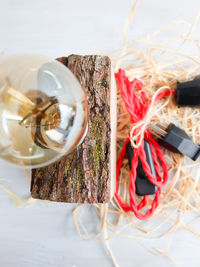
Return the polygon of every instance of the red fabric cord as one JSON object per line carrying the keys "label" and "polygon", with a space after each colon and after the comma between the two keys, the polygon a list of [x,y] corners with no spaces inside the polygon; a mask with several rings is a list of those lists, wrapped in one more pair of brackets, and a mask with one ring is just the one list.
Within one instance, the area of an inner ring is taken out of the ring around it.
{"label": "red fabric cord", "polygon": [[[158,143],[154,140],[149,130],[145,130],[144,134],[144,138],[141,145],[138,148],[134,148],[134,155],[132,161],[132,167],[130,173],[129,193],[130,197],[130,203],[128,204],[124,203],[121,199],[119,195],[119,189],[118,185],[120,173],[121,166],[126,153],[126,144],[130,141],[130,137],[127,138],[122,149],[117,163],[116,184],[116,189],[115,196],[120,206],[124,211],[129,212],[133,212],[138,219],[143,220],[148,219],[154,212],[158,205],[162,187],[167,183],[168,178],[168,174],[167,165],[163,153],[159,147]],[[125,70],[120,69],[115,75],[116,80],[121,91],[121,95],[126,107],[126,108],[130,115],[130,119],[132,123],[136,123],[143,119],[148,111],[152,100],[148,100],[146,93],[143,89],[143,85],[142,82],[136,79],[130,82],[125,74]],[[142,163],[143,169],[147,175],[151,183],[157,186],[157,190],[151,206],[145,213],[141,211],[148,203],[149,195],[145,195],[138,205],[136,202],[135,193],[136,193],[135,182],[136,181],[138,161],[139,157]],[[147,162],[144,147],[144,139],[148,141],[150,145],[156,173],[156,177],[152,175],[150,168]],[[164,97],[169,97],[171,94],[171,90],[165,90],[157,95],[156,100],[157,101]],[[137,144],[140,138],[139,135],[135,143]]]}

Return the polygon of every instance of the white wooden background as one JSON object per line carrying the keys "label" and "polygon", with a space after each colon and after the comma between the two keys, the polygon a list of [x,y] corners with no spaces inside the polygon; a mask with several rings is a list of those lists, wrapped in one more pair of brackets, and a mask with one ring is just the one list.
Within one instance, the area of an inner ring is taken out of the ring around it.
{"label": "white wooden background", "polygon": [[[109,54],[114,48],[118,48],[122,43],[123,30],[125,21],[133,4],[131,0],[49,0],[0,0],[0,51],[5,51],[5,55],[28,52],[46,55],[53,58],[73,53],[84,54],[98,53],[103,54]],[[45,267],[49,266],[56,267],[70,266],[91,267],[112,266],[109,258],[105,251],[104,245],[95,241],[81,241],[76,233],[72,216],[73,205],[50,203],[48,209],[44,203],[39,201],[32,207],[24,209],[17,209],[6,192],[0,189],[0,267]],[[172,20],[178,20],[185,19],[191,22],[200,8],[200,0],[170,0],[166,1],[156,0],[139,0],[137,10],[129,32],[133,38],[154,30]],[[120,266],[127,267],[137,266],[162,267],[172,266],[165,257],[155,257],[144,250],[133,240],[122,238],[115,238],[110,242]],[[190,234],[179,231],[173,239],[172,247],[169,252],[181,267],[200,267],[200,243]],[[18,169],[0,161],[0,182],[25,199],[29,197],[29,183],[22,170]],[[95,230],[99,221],[95,218],[90,217],[92,212],[88,206],[88,215],[87,224],[89,228]]]}

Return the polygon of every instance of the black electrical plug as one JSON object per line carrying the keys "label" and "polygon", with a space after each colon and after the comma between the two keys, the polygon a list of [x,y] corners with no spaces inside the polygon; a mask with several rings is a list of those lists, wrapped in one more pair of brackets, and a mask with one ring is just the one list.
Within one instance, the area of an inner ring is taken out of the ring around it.
{"label": "black electrical plug", "polygon": [[160,140],[160,144],[162,145],[169,150],[173,152],[182,154],[189,157],[190,158],[195,161],[199,157],[200,153],[200,146],[194,143],[191,139],[183,130],[176,126],[172,123],[170,123],[166,129],[163,129],[163,126],[160,124],[154,125],[150,125],[150,129],[151,129],[153,135],[157,136]]}
{"label": "black electrical plug", "polygon": [[183,82],[177,82],[176,97],[177,103],[179,107],[186,106],[200,106],[200,77],[198,76],[193,79],[194,80]]}
{"label": "black electrical plug", "polygon": [[[156,193],[157,187],[149,181],[148,177],[144,171],[143,169],[141,160],[139,158],[137,169],[137,175],[135,183],[136,189],[136,194],[140,196],[149,195]],[[153,160],[152,155],[151,149],[149,143],[145,139],[144,144],[144,148],[146,156],[147,161],[150,167],[151,172],[155,177],[156,175],[156,173]],[[130,170],[131,168],[132,161],[134,154],[134,149],[131,144],[131,142],[129,142],[126,147],[126,153],[128,158],[129,164]]]}

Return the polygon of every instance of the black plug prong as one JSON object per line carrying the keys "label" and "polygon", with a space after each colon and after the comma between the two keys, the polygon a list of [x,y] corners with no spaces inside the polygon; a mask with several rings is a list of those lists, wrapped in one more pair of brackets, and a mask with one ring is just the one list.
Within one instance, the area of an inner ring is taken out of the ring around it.
{"label": "black plug prong", "polygon": [[156,136],[160,138],[163,137],[165,137],[167,135],[167,131],[163,130],[160,126],[159,128],[157,123],[157,125],[150,124],[152,125],[150,125],[151,131],[152,129]]}
{"label": "black plug prong", "polygon": [[[181,129],[175,125],[171,123],[170,123],[166,130],[161,129],[161,128],[156,125],[150,125],[150,129],[152,130],[152,134],[158,137],[159,135],[160,143],[160,144],[164,146],[164,147],[173,152],[178,153],[185,155],[189,157],[194,161],[199,157],[200,153],[200,146],[194,143],[190,137]],[[164,132],[166,133],[164,136]]]}

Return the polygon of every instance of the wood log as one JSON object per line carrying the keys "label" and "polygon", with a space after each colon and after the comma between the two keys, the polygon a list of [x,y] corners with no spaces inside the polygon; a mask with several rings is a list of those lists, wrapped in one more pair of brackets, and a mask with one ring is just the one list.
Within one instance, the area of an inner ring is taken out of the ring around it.
{"label": "wood log", "polygon": [[109,58],[105,56],[99,56],[95,55],[89,56],[70,55],[72,56],[59,58],[58,60],[68,67],[75,75],[84,89],[87,97],[89,111],[88,132],[83,142],[70,154],[61,158],[59,161],[46,167],[35,169],[32,170],[31,195],[34,198],[59,202],[78,203],[104,203],[109,201],[112,194],[112,184],[111,180],[115,178],[115,169],[116,161],[115,157],[116,141],[116,91],[114,87],[111,88],[111,63]]}

